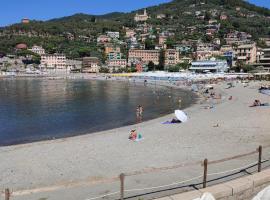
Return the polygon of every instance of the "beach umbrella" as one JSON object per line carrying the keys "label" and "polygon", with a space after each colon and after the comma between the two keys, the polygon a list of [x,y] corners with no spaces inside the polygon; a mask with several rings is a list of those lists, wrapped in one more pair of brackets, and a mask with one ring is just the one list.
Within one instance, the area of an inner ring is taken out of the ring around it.
{"label": "beach umbrella", "polygon": [[188,118],[185,112],[184,112],[180,110],[175,110],[175,114],[176,118],[182,122],[187,122]]}
{"label": "beach umbrella", "polygon": [[215,200],[215,199],[212,194],[208,193],[204,193],[202,197],[200,198],[193,199],[196,200]]}

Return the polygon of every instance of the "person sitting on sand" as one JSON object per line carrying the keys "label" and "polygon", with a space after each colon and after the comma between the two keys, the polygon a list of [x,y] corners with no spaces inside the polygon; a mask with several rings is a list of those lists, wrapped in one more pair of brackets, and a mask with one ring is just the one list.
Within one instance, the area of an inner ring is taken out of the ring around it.
{"label": "person sitting on sand", "polygon": [[251,107],[264,106],[269,106],[269,103],[261,103],[260,100],[255,100],[253,104],[254,105],[249,106]]}
{"label": "person sitting on sand", "polygon": [[131,130],[129,137],[129,139],[135,141],[137,138],[137,134],[136,130]]}
{"label": "person sitting on sand", "polygon": [[252,107],[261,106],[261,104],[260,100],[256,100],[258,99],[254,100],[253,105],[249,107]]}

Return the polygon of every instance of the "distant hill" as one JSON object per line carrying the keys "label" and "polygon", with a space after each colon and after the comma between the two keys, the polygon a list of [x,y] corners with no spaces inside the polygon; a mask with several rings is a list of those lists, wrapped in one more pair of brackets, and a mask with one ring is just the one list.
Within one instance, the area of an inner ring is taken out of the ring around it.
{"label": "distant hill", "polygon": [[[49,53],[58,52],[62,52],[73,58],[80,57],[87,55],[103,57],[101,51],[97,48],[95,39],[100,34],[110,31],[120,31],[123,36],[122,26],[135,27],[136,25],[133,19],[136,12],[143,12],[143,9],[127,13],[116,12],[98,16],[85,14],[81,13],[66,17],[44,21],[32,21],[28,24],[16,24],[6,27],[0,28],[0,52],[10,53],[14,53],[14,47],[19,43],[25,43],[29,46],[35,44],[44,46]],[[179,41],[185,39],[205,39],[204,28],[208,23],[208,19],[216,19],[221,25],[218,37],[222,38],[224,34],[232,30],[237,30],[247,32],[252,35],[255,41],[260,37],[270,37],[270,9],[259,7],[242,0],[175,0],[171,2],[147,8],[147,11],[151,17],[147,23],[152,25],[154,29],[170,30],[176,33],[174,40]],[[219,20],[220,13],[227,15],[230,19],[223,21]],[[196,31],[192,34],[186,32],[187,27],[195,27]],[[156,19],[157,14],[163,14],[167,17],[164,19]],[[197,15],[201,12],[205,16],[204,20],[200,19]]]}

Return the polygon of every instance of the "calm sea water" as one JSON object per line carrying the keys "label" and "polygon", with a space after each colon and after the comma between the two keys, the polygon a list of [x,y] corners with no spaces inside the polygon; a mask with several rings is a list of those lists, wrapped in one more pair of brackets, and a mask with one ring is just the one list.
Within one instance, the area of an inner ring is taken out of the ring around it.
{"label": "calm sea water", "polygon": [[194,96],[189,92],[165,88],[167,87],[156,88],[152,86],[145,86],[128,82],[122,83],[110,81],[69,80],[27,79],[2,79],[0,82],[0,145],[2,146],[50,139],[67,137],[115,128],[136,123],[136,108],[139,104],[144,107],[143,120],[149,120],[170,113],[176,108],[178,108],[178,99],[182,98],[182,107],[188,107],[194,100]]}

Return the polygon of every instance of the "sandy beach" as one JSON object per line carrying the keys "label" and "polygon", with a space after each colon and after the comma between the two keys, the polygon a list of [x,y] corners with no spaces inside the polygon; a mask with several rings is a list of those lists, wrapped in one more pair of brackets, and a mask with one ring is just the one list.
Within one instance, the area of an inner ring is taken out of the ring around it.
{"label": "sandy beach", "polygon": [[[201,161],[206,158],[213,160],[253,151],[260,145],[270,145],[270,107],[249,107],[255,99],[270,103],[270,97],[257,92],[261,82],[251,82],[248,87],[244,87],[242,83],[237,83],[235,88],[226,89],[226,84],[215,85],[215,92],[222,94],[222,99],[211,109],[205,109],[209,102],[198,101],[195,105],[185,110],[189,117],[189,122],[180,124],[165,125],[161,123],[173,118],[173,114],[139,124],[98,133],[62,139],[0,148],[0,158],[1,162],[0,169],[0,189],[9,188],[13,191],[12,199],[42,200],[71,199],[84,200],[110,193],[119,191],[119,183],[118,178],[119,174],[155,167],[163,167],[190,162]],[[151,187],[168,184],[198,176],[202,174],[202,166],[197,166],[127,177],[126,182],[126,189]],[[209,172],[218,172],[244,166],[256,161],[256,157],[250,156],[244,158],[211,167]],[[131,129],[135,129],[145,137],[141,142],[132,142],[127,139]],[[150,191],[131,191],[127,196]],[[120,198],[118,193],[107,198],[112,199]],[[269,154],[264,151],[263,158],[269,158]],[[232,100],[227,99],[232,95]]]}

